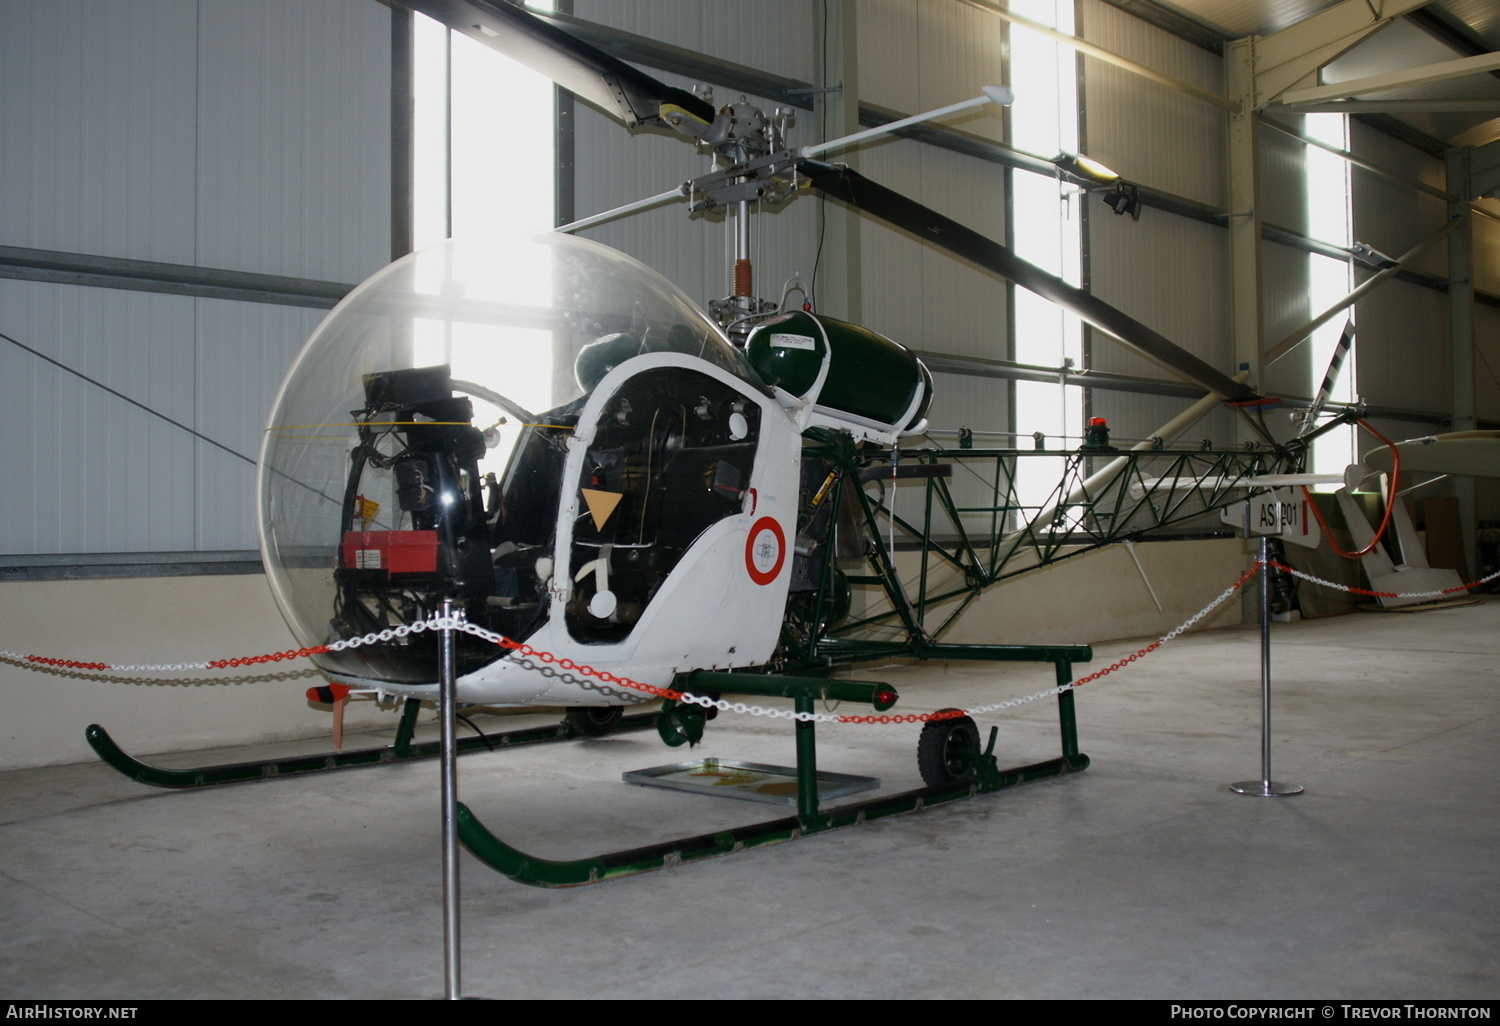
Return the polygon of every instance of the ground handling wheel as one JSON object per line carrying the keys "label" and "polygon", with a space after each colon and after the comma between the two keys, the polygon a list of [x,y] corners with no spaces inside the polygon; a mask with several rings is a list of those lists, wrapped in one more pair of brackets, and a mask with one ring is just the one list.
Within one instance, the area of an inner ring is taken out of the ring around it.
{"label": "ground handling wheel", "polygon": [[584,737],[595,738],[605,736],[615,728],[623,717],[623,706],[609,706],[607,707],[570,707],[565,710],[566,721],[575,732]]}
{"label": "ground handling wheel", "polygon": [[[975,757],[980,753],[980,734],[974,720],[966,715],[929,721],[923,728],[918,744],[918,766],[923,781],[929,786],[939,786],[972,777],[976,771]],[[955,713],[959,711],[950,709],[939,712]]]}

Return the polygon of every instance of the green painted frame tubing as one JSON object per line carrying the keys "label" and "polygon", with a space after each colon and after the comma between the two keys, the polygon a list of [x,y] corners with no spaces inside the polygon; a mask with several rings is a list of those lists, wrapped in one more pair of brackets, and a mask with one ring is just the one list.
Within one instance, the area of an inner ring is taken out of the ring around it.
{"label": "green painted frame tubing", "polygon": [[[700,692],[705,691],[756,696],[818,699],[855,702],[870,705],[879,712],[892,708],[899,696],[893,688],[885,683],[824,677],[805,677],[758,673],[739,673],[700,670],[677,675],[674,682],[674,689]],[[881,701],[881,694],[891,695],[890,699]]]}
{"label": "green painted frame tubing", "polygon": [[[187,789],[433,758],[440,753],[437,741],[363,749],[356,751],[183,769],[170,769],[154,766],[130,756],[121,749],[102,726],[92,723],[85,730],[86,740],[103,761],[133,780],[153,786],[171,789]],[[459,755],[526,744],[573,739],[580,737],[565,721],[553,726],[531,728],[459,740]],[[656,712],[625,716],[610,733],[649,729],[655,724]]]}
{"label": "green painted frame tubing", "polygon": [[[1016,645],[936,643],[918,639],[915,644],[915,654],[918,659],[997,661],[1052,662],[1061,670],[1066,663],[1091,661],[1093,657],[1091,646],[1085,644],[1063,645]],[[1059,679],[1059,685],[1071,682],[1070,675],[1067,679]]]}
{"label": "green painted frame tubing", "polygon": [[1082,644],[1066,645],[973,645],[931,642],[918,638],[892,642],[829,638],[818,642],[818,656],[826,665],[866,661],[886,657],[908,657],[921,659],[1020,662],[1051,662],[1055,664],[1092,661],[1092,646]]}
{"label": "green painted frame tubing", "polygon": [[975,778],[950,785],[917,789],[838,808],[812,817],[796,816],[580,859],[550,860],[529,855],[497,838],[462,802],[458,807],[458,832],[461,841],[477,859],[516,882],[539,887],[564,887],[579,886],[713,858],[926,809],[1086,769],[1089,764],[1088,756],[1076,753],[1032,765],[1001,770],[980,768]]}
{"label": "green painted frame tubing", "polygon": [[[794,726],[796,761],[797,807],[799,820],[810,823],[819,813],[819,795],[817,777],[816,746],[814,722],[809,719],[797,719]],[[814,712],[814,701],[812,693],[804,692],[797,695],[794,705],[797,714],[810,714]]]}

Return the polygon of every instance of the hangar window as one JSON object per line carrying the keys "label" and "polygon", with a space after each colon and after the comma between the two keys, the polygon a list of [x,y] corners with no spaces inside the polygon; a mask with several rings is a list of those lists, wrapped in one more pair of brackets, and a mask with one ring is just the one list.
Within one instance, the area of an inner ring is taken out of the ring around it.
{"label": "hangar window", "polygon": [[[1350,165],[1343,157],[1308,144],[1305,159],[1308,235],[1314,240],[1342,248],[1352,245]],[[1353,289],[1352,262],[1312,252],[1308,254],[1308,312],[1319,313],[1337,302]],[[1335,317],[1312,334],[1308,394],[1316,396],[1347,320],[1355,315],[1351,306],[1345,314]],[[1340,473],[1356,458],[1354,428],[1346,425],[1319,439],[1313,446],[1313,472]],[[1343,151],[1349,148],[1346,116],[1338,113],[1307,114],[1303,129],[1307,136]],[[1356,347],[1348,354],[1330,399],[1334,402],[1353,402],[1356,397]]]}
{"label": "hangar window", "polygon": [[[1018,25],[1010,26],[1010,79],[1025,84],[1027,102],[1010,109],[1011,144],[1024,152],[1047,156],[1078,152],[1077,56],[1074,50]],[[1013,246],[1020,256],[1076,285],[1081,281],[1079,207],[1082,195],[1056,178],[1017,170],[1011,176]],[[1011,287],[1014,316],[1014,361],[1044,367],[1083,366],[1082,327],[1076,316],[1022,288]],[[1081,387],[1019,380],[1014,384],[1014,430],[1020,433],[1044,432],[1048,448],[1066,448],[1065,435],[1080,435],[1083,415],[1083,391]],[[1017,482],[1021,503],[1034,509],[1043,505],[1062,474],[1061,460],[1021,460]],[[1072,0],[1016,0],[1011,10],[1071,35],[1074,29]]]}
{"label": "hangar window", "polygon": [[[420,250],[449,238],[501,241],[510,235],[548,231],[554,226],[556,149],[554,132],[555,86],[549,79],[486,46],[419,14],[414,18],[412,215],[413,247]],[[496,345],[490,328],[435,319],[414,325],[414,366],[449,365],[456,380],[486,383],[504,382],[505,396],[530,411],[557,406],[553,376],[561,370],[571,377],[571,353],[555,360],[553,334],[544,328],[531,329],[527,345]],[[519,260],[504,268],[514,294],[532,297],[539,308],[550,306],[552,283],[544,268]],[[507,424],[494,462],[502,466],[520,432],[520,424]],[[506,413],[487,408],[475,414],[489,426]],[[444,283],[435,279],[424,286],[439,291]]]}
{"label": "hangar window", "polygon": [[[452,32],[426,16],[416,15],[414,29],[413,82],[414,102],[413,223],[415,247],[420,248],[454,237],[550,230],[554,225],[554,86],[550,80],[472,39]],[[551,5],[530,3],[532,9],[547,9]]]}

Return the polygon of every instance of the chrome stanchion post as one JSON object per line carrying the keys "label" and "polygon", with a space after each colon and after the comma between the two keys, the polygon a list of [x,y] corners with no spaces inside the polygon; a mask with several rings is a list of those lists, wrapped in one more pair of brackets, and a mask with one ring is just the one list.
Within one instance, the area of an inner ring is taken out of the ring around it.
{"label": "chrome stanchion post", "polygon": [[[1303,793],[1303,787],[1273,781],[1271,767],[1271,730],[1270,665],[1271,661],[1270,632],[1271,617],[1270,606],[1270,573],[1269,536],[1262,534],[1259,551],[1261,583],[1261,601],[1260,606],[1261,628],[1262,738],[1262,776],[1260,780],[1235,783],[1229,786],[1233,792],[1246,795],[1269,797],[1291,796]],[[1249,520],[1247,503],[1247,531]]]}
{"label": "chrome stanchion post", "polygon": [[456,768],[456,709],[455,628],[451,625],[462,613],[452,598],[444,598],[440,614],[446,622],[440,633],[440,658],[441,790],[443,846],[443,923],[445,978],[445,1000],[460,1000],[460,942],[458,846],[456,828],[457,785]]}

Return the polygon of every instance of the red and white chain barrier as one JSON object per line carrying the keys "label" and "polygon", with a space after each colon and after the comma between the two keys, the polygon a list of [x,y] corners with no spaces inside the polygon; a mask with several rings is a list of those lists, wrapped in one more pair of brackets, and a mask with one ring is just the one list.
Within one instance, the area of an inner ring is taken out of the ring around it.
{"label": "red and white chain barrier", "polygon": [[234,668],[272,663],[383,642],[429,630],[457,629],[539,661],[556,665],[561,671],[584,674],[607,684],[620,686],[656,698],[671,699],[725,712],[824,723],[892,724],[925,722],[1010,709],[1059,694],[1101,678],[1137,660],[1186,631],[1229,598],[1258,571],[1259,561],[1236,582],[1192,617],[1160,639],[1108,667],[1063,686],[1054,687],[1030,695],[964,711],[944,710],[940,712],[868,716],[810,713],[725,700],[643,683],[545,652],[458,618],[436,617],[328,644],[255,656],[174,664],[116,664],[60,659],[0,650],[0,658],[24,664],[80,670],[126,673],[161,673]]}
{"label": "red and white chain barrier", "polygon": [[[545,652],[458,618],[437,617],[327,644],[248,657],[169,664],[113,664],[62,659],[0,650],[0,659],[32,666],[123,673],[162,673],[235,668],[267,664],[380,643],[426,631],[451,629],[461,631],[570,673],[578,673],[655,698],[669,699],[727,712],[808,722],[844,724],[909,724],[1005,711],[1058,695],[1096,681],[1140,659],[1182,635],[1234,595],[1263,567],[1258,558],[1248,571],[1204,607],[1166,635],[1110,665],[1074,681],[1013,699],[967,709],[896,715],[842,715],[831,713],[804,713],[721,699],[643,683]],[[1270,566],[1323,587],[1377,597],[1434,597],[1461,592],[1500,578],[1500,570],[1469,584],[1438,591],[1406,593],[1377,592],[1338,584],[1272,561]]]}
{"label": "red and white chain barrier", "polygon": [[1273,560],[1270,566],[1298,578],[1327,588],[1365,596],[1389,598],[1433,598],[1462,593],[1500,578],[1500,570],[1479,579],[1473,582],[1440,590],[1400,593],[1370,590],[1341,584],[1320,578]]}
{"label": "red and white chain barrier", "polygon": [[164,673],[245,667],[307,657],[389,640],[427,629],[439,621],[435,620],[402,626],[328,644],[239,658],[165,664],[114,664],[71,660],[0,650],[0,658],[33,665],[96,671],[108,671],[120,673]]}

